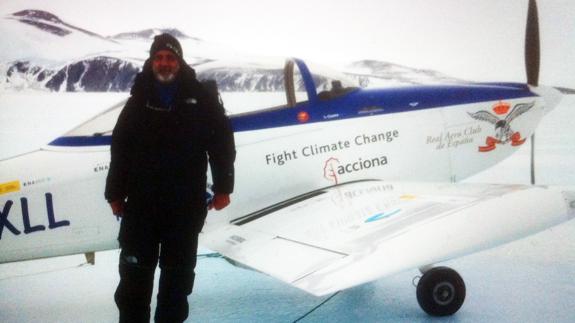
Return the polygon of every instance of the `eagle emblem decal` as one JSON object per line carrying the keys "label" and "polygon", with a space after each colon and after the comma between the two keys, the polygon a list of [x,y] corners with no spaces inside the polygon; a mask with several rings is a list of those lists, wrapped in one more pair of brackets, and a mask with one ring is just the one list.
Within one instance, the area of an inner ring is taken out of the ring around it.
{"label": "eagle emblem decal", "polygon": [[506,114],[510,110],[510,106],[508,103],[500,102],[493,106],[493,110],[494,114],[488,111],[483,110],[473,113],[468,113],[472,118],[492,124],[495,129],[495,137],[489,136],[486,139],[486,145],[478,148],[479,152],[488,152],[494,150],[497,144],[502,144],[504,145],[510,142],[512,146],[517,146],[521,145],[525,142],[526,138],[521,138],[521,133],[512,130],[511,125],[512,121],[532,108],[535,104],[535,102],[527,103],[522,103],[516,104],[504,118],[497,116]]}

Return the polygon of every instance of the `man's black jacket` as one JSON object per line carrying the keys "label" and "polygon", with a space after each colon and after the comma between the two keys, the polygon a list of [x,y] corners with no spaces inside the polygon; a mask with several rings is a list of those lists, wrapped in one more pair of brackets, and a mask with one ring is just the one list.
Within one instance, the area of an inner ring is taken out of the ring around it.
{"label": "man's black jacket", "polygon": [[204,212],[206,196],[206,176],[208,160],[210,165],[215,193],[229,193],[233,192],[235,150],[233,134],[230,123],[216,97],[210,94],[195,77],[195,72],[189,67],[183,64],[176,80],[177,88],[174,102],[169,110],[161,105],[155,86],[155,82],[149,61],[145,63],[143,71],[137,75],[130,97],[119,117],[112,136],[111,153],[111,162],[106,184],[105,197],[108,201],[128,199],[127,209],[138,213],[160,208],[164,211],[185,214],[196,211]]}

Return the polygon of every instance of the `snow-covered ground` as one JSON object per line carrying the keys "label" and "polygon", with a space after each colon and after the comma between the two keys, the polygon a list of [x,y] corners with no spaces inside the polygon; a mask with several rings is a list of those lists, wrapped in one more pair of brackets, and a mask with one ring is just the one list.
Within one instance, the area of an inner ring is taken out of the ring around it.
{"label": "snow-covered ground", "polygon": [[[416,300],[412,279],[419,272],[410,271],[340,292],[334,296],[316,298],[262,274],[233,267],[220,257],[199,256],[195,293],[190,297],[191,309],[189,322],[293,322],[305,316],[300,322],[418,322],[437,321],[490,322],[575,322],[575,234],[575,220],[531,237],[497,248],[445,263],[459,271],[467,284],[467,300],[456,316],[442,319],[430,318],[420,310]],[[112,296],[118,281],[117,268],[118,250],[96,254],[96,266],[86,265],[82,255],[4,264],[0,265],[0,322],[117,322],[117,312]],[[125,98],[125,94],[34,94],[2,94],[0,101],[0,159],[37,148],[98,112]],[[537,134],[536,162],[538,183],[575,186],[575,95],[566,98],[542,123]],[[495,167],[469,179],[476,182],[527,183],[529,179],[529,147],[525,145],[518,153]],[[250,103],[277,99],[226,93],[226,106],[233,112],[245,111]],[[327,302],[305,317],[308,312],[327,299]],[[200,249],[200,254],[208,255],[210,250]]]}

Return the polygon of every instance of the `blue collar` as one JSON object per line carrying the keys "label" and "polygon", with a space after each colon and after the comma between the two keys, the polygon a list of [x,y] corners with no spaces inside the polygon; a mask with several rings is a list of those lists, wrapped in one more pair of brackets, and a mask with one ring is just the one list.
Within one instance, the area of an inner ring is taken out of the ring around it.
{"label": "blue collar", "polygon": [[159,102],[166,110],[172,110],[176,95],[177,85],[175,81],[166,84],[155,81],[154,83],[154,87],[158,96]]}

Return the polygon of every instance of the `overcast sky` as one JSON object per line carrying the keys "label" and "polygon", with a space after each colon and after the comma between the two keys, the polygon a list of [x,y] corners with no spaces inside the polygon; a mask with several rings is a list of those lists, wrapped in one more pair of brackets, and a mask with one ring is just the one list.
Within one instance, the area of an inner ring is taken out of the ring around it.
{"label": "overcast sky", "polygon": [[[41,9],[50,11],[69,23],[105,35],[154,27],[175,27],[190,35],[252,53],[264,55],[293,56],[333,65],[339,62],[370,58],[418,67],[435,69],[453,76],[480,81],[524,81],[523,47],[527,0],[288,0],[163,0],[159,1],[115,0],[49,0],[1,0],[0,15],[6,15],[22,9]],[[542,46],[541,84],[557,85],[575,88],[575,0],[539,0]]]}

